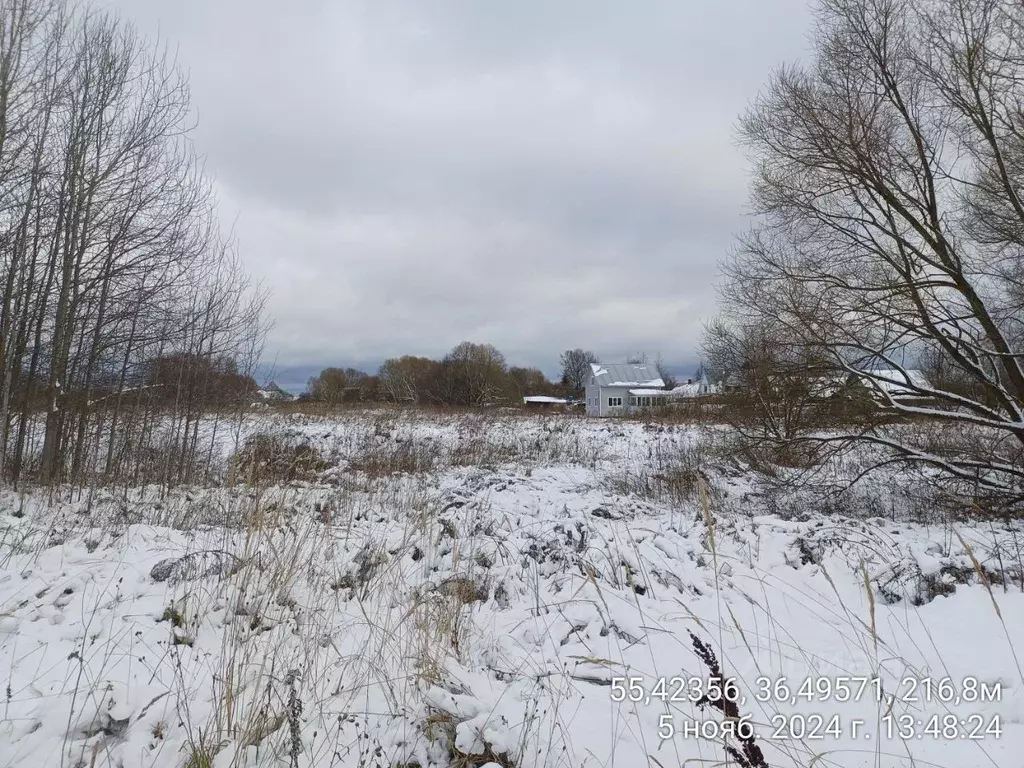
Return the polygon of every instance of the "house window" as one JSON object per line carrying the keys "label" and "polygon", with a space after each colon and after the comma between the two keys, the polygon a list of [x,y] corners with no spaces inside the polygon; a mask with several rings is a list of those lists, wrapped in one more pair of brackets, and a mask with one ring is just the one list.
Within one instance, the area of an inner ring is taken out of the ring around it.
{"label": "house window", "polygon": [[622,397],[608,397],[608,407],[617,407],[622,405]]}
{"label": "house window", "polygon": [[631,396],[630,399],[630,405],[634,407],[637,403],[637,399],[635,396]]}

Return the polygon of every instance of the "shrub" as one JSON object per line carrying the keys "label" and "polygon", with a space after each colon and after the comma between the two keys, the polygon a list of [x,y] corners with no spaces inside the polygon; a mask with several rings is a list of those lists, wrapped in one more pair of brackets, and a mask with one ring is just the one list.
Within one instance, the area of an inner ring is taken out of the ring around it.
{"label": "shrub", "polygon": [[434,468],[434,450],[432,446],[409,439],[398,442],[385,442],[368,445],[350,459],[349,466],[352,470],[374,477],[380,477],[397,474],[418,474],[427,472]]}
{"label": "shrub", "polygon": [[262,482],[271,484],[313,479],[330,466],[309,443],[290,444],[280,436],[260,433],[249,437],[242,448],[233,456],[231,464],[231,478],[252,484]]}

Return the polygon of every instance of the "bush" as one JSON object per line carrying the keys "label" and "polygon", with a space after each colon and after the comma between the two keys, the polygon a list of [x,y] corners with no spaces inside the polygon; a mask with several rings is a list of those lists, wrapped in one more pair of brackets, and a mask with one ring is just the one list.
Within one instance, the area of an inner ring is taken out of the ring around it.
{"label": "bush", "polygon": [[249,484],[262,483],[274,484],[313,479],[330,466],[309,443],[290,444],[280,436],[260,433],[249,437],[242,448],[236,452],[231,461],[231,476],[233,480],[240,480]]}
{"label": "bush", "polygon": [[372,477],[380,477],[396,474],[417,474],[430,471],[434,466],[434,448],[428,444],[415,442],[409,439],[394,443],[387,442],[368,445],[350,459],[349,468]]}

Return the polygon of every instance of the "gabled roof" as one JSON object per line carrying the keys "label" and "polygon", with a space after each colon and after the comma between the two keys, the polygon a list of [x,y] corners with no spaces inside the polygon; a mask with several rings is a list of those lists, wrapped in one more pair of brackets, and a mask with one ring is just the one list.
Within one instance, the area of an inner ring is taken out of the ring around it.
{"label": "gabled roof", "polygon": [[608,364],[592,363],[591,367],[597,386],[655,387],[664,388],[664,382],[658,373],[655,366],[651,364]]}
{"label": "gabled roof", "polygon": [[711,387],[705,382],[692,382],[679,385],[670,391],[670,395],[674,397],[698,397],[711,391]]}
{"label": "gabled roof", "polygon": [[264,388],[256,391],[257,395],[265,400],[274,400],[291,399],[292,395],[279,387],[279,386],[272,382]]}
{"label": "gabled roof", "polygon": [[[901,371],[893,369],[873,369],[864,371],[863,382],[866,386],[874,387],[890,396],[903,396],[919,394],[918,389],[931,389],[931,384],[919,369],[906,369],[906,375]],[[892,380],[893,381],[880,381],[879,377]]]}

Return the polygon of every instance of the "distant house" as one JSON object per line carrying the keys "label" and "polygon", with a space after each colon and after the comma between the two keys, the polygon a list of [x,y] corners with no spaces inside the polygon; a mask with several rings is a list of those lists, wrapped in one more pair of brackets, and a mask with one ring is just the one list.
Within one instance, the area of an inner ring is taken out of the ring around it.
{"label": "distant house", "polygon": [[727,393],[739,392],[744,388],[743,379],[735,373],[730,373],[720,382],[716,385],[721,391]]}
{"label": "distant house", "polygon": [[691,398],[703,397],[715,393],[716,387],[710,384],[706,375],[702,373],[697,380],[689,379],[685,382],[668,391],[668,397],[673,400]]}
{"label": "distant house", "polygon": [[847,388],[855,391],[866,390],[877,400],[884,402],[890,399],[897,401],[928,398],[920,390],[932,389],[932,385],[919,369],[905,369],[905,373],[895,369],[869,369],[860,374],[852,373],[847,377]]}
{"label": "distant house", "polygon": [[848,385],[848,377],[838,374],[809,376],[807,380],[807,392],[809,399],[819,401],[828,401],[844,393]]}
{"label": "distant house", "polygon": [[257,396],[265,403],[274,403],[287,402],[297,399],[278,385],[272,381],[263,388],[256,391]]}
{"label": "distant house", "polygon": [[668,394],[663,381],[655,366],[650,364],[607,364],[591,363],[592,374],[587,381],[585,389],[587,415],[600,417],[626,414],[637,409],[651,406],[664,402]]}
{"label": "distant house", "polygon": [[534,396],[527,396],[523,397],[524,406],[528,408],[536,408],[547,409],[569,405],[569,399],[549,396],[536,395]]}

